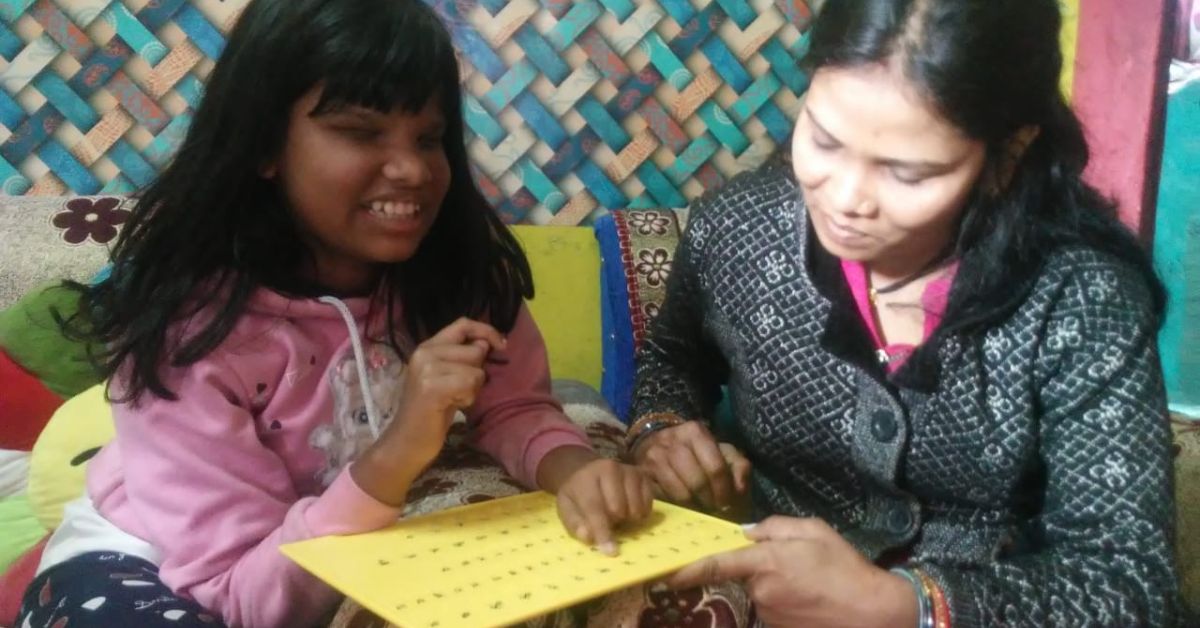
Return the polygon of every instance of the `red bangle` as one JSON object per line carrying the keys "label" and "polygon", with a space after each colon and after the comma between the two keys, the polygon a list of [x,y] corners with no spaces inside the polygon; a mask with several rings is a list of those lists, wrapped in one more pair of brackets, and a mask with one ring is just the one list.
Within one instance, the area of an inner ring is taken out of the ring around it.
{"label": "red bangle", "polygon": [[932,603],[935,628],[951,628],[951,615],[948,603],[945,598],[944,593],[936,581],[924,571],[918,568],[914,568],[913,571],[917,576],[921,582],[926,593],[929,597]]}

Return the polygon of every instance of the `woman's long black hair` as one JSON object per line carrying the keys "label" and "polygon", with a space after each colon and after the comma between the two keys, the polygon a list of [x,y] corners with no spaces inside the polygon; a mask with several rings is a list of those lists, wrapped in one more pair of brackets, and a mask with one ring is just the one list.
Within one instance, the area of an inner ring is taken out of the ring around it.
{"label": "woman's long black hair", "polygon": [[[188,366],[203,358],[229,335],[256,287],[264,286],[295,294],[310,294],[322,288],[302,285],[297,272],[310,258],[278,184],[260,176],[263,166],[278,157],[286,137],[290,110],[300,97],[319,84],[323,90],[316,112],[341,105],[358,105],[382,111],[418,112],[431,97],[439,99],[447,125],[443,144],[452,172],[451,185],[436,221],[412,259],[385,268],[379,305],[387,310],[389,342],[399,344],[393,322],[398,299],[410,339],[420,341],[461,316],[484,317],[504,332],[511,328],[524,298],[533,297],[531,273],[523,251],[472,181],[465,147],[459,69],[450,34],[433,10],[419,0],[253,0],[245,9],[213,71],[189,131],[177,154],[153,184],[137,195],[137,203],[112,252],[111,277],[93,286],[67,283],[81,294],[78,314],[61,321],[67,334],[90,343],[98,368],[106,379],[121,368],[127,398],[136,400],[145,390],[164,398],[174,398],[159,376],[161,366]],[[168,337],[168,326],[195,314],[202,306],[215,312],[200,331],[179,342]]]}
{"label": "woman's long black hair", "polygon": [[[1159,320],[1165,305],[1165,292],[1146,251],[1116,217],[1115,205],[1081,179],[1090,156],[1081,125],[1059,89],[1063,59],[1058,38],[1062,20],[1056,0],[827,0],[813,25],[806,65],[811,73],[824,67],[841,68],[893,63],[951,123],[987,146],[988,166],[961,219],[956,245],[959,268],[940,334],[978,332],[1005,318],[1026,298],[1048,257],[1064,246],[1081,245],[1108,253],[1135,266],[1145,276]],[[1006,153],[1019,130],[1037,127],[1038,134],[1017,161],[1010,180],[1001,173]]]}

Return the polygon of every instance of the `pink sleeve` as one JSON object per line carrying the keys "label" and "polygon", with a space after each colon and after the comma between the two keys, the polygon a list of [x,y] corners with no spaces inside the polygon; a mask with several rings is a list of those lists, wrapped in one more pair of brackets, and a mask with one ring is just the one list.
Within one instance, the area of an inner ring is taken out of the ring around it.
{"label": "pink sleeve", "polygon": [[243,386],[224,364],[212,356],[186,369],[169,369],[165,382],[180,398],[173,402],[146,395],[136,407],[120,404],[114,406],[118,445],[123,459],[127,504],[147,539],[164,553],[160,574],[166,585],[222,616],[227,624],[243,626],[286,626],[311,624],[335,605],[340,596],[289,560],[278,550],[281,544],[327,534],[363,532],[383,527],[396,520],[400,512],[365,495],[345,470],[322,496],[299,499],[285,463],[259,440]]}
{"label": "pink sleeve", "polygon": [[468,420],[472,428],[472,443],[503,465],[509,474],[530,488],[537,488],[536,476],[539,463],[548,452],[561,446],[579,446],[591,449],[591,445],[583,430],[571,422],[563,413],[560,405],[551,394],[549,366],[544,342],[527,308],[522,307],[514,326],[507,336],[506,364],[488,364],[487,371],[488,379],[468,414]]}

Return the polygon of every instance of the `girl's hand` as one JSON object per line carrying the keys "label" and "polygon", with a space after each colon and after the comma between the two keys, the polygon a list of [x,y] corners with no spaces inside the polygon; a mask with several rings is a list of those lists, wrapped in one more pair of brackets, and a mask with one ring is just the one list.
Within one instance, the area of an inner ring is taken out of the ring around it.
{"label": "girl's hand", "polygon": [[916,593],[908,581],[870,563],[834,530],[820,519],[803,519],[775,516],[748,530],[747,537],[759,542],[751,547],[710,557],[684,568],[669,579],[668,584],[674,588],[685,588],[731,580],[743,580],[760,618],[770,626],[916,626],[918,613]]}
{"label": "girl's hand", "polygon": [[351,468],[354,479],[364,491],[383,502],[394,505],[403,504],[409,485],[436,457],[443,447],[448,430],[456,411],[470,408],[486,380],[483,366],[490,353],[504,351],[506,340],[496,329],[485,323],[461,318],[419,345],[411,355],[405,369],[401,401],[396,415],[377,440]]}
{"label": "girl's hand", "polygon": [[677,503],[696,502],[708,509],[724,510],[734,505],[735,497],[746,493],[751,464],[734,446],[727,443],[719,443],[704,425],[696,420],[687,422],[647,435],[631,453],[638,467],[649,473],[667,500]]}
{"label": "girl's hand", "polygon": [[568,533],[583,542],[594,546],[607,555],[617,555],[617,546],[613,539],[612,528],[625,523],[637,524],[647,518],[652,511],[653,493],[651,480],[636,467],[601,457],[585,449],[577,447],[562,447],[550,452],[539,468],[539,479],[545,474],[547,480],[538,482],[546,490],[557,493],[557,506],[559,517]]}

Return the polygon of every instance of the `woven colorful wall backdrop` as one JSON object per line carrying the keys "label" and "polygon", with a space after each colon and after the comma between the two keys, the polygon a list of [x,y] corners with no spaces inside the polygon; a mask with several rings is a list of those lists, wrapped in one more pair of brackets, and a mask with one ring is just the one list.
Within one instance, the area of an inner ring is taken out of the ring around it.
{"label": "woven colorful wall backdrop", "polygon": [[180,142],[201,95],[203,81],[222,50],[226,31],[245,2],[162,0],[3,0],[0,4],[0,152],[0,183],[5,194],[126,193],[150,181]]}
{"label": "woven colorful wall backdrop", "polygon": [[[785,139],[807,79],[795,62],[806,50],[805,29],[822,0],[430,0],[447,19],[461,50],[465,70],[471,150],[481,186],[509,220],[576,225],[608,207],[683,206],[703,190],[763,161]],[[151,180],[181,140],[227,32],[248,0],[0,0],[0,192],[7,194],[126,194]],[[1063,42],[1068,59],[1074,58],[1079,0],[1060,0],[1068,19]],[[1063,85],[1070,90],[1074,65],[1068,62]]]}
{"label": "woven colorful wall backdrop", "polygon": [[[463,1],[430,0],[451,25],[464,59],[471,151],[481,186],[509,220],[576,225],[600,208],[635,206],[679,206],[736,172],[759,164],[789,135],[790,121],[808,81],[795,62],[803,54],[811,7],[803,0],[701,0]],[[0,179],[5,194],[128,193],[150,180],[179,144],[226,33],[247,0],[2,0],[0,4]]]}
{"label": "woven colorful wall backdrop", "polygon": [[808,80],[795,63],[806,47],[802,32],[810,20],[810,7],[801,0],[748,2],[743,0],[635,2],[628,0],[553,2],[483,0],[477,3],[437,3],[450,18],[465,59],[474,68],[468,80],[467,122],[476,135],[471,149],[486,190],[510,218],[565,224],[578,223],[597,208],[662,206],[677,207],[737,171],[758,165],[790,134],[791,120]]}

